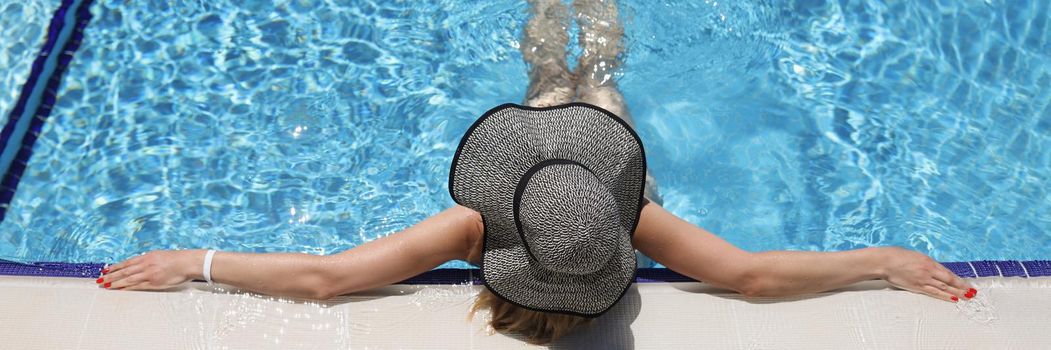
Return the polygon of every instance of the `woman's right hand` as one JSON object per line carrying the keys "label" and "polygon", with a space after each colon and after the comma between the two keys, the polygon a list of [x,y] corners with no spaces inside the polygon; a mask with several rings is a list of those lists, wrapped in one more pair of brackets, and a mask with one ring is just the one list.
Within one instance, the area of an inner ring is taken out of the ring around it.
{"label": "woman's right hand", "polygon": [[885,247],[884,250],[886,262],[882,276],[887,282],[899,288],[918,293],[927,295],[947,301],[955,302],[962,298],[972,299],[978,292],[972,286],[939,263],[924,254],[914,251],[896,247]]}
{"label": "woman's right hand", "polygon": [[129,290],[161,290],[175,287],[191,280],[193,275],[193,266],[200,266],[195,261],[199,260],[203,261],[203,252],[198,250],[157,250],[138,255],[104,269],[102,277],[97,280],[99,284],[108,289]]}

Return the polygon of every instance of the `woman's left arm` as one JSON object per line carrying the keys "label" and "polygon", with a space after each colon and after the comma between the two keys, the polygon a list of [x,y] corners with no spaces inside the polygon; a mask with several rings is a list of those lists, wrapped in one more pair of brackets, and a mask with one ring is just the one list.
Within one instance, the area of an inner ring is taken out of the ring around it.
{"label": "woman's left arm", "polygon": [[871,279],[881,278],[900,288],[949,301],[955,296],[967,297],[972,287],[943,266],[921,253],[894,247],[868,248],[836,252],[774,251],[756,253],[746,252],[705,230],[679,218],[654,203],[644,206],[633,241],[637,249],[667,267],[686,276],[751,296],[783,296],[824,291]]}
{"label": "woman's left arm", "polygon": [[[297,253],[250,253],[216,252],[210,272],[213,281],[269,295],[322,299],[392,284],[430,270],[443,263],[452,260],[468,260],[480,233],[482,222],[476,211],[457,205],[396,233],[361,245],[337,254],[325,256]],[[128,259],[110,267],[108,272],[99,282],[112,289],[135,290],[153,290],[170,288],[193,279],[203,280],[204,250],[183,250],[179,251],[154,251]]]}

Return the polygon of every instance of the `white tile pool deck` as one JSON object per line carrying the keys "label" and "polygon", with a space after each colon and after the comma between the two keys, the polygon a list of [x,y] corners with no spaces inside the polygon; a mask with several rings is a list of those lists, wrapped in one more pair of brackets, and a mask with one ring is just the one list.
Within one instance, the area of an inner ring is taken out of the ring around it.
{"label": "white tile pool deck", "polygon": [[[0,276],[0,349],[470,349],[539,348],[500,333],[489,335],[480,316],[469,323],[465,314],[480,286],[435,285],[419,286],[397,285],[366,293],[341,297],[326,303],[284,300],[238,292],[216,291],[201,282],[172,292],[124,292],[98,289],[90,279]],[[980,291],[976,303],[957,305],[890,288],[881,281],[864,282],[838,291],[793,298],[748,298],[714,289],[700,283],[637,283],[617,306],[588,328],[575,333],[550,347],[569,349],[693,349],[1051,349],[1051,278],[980,278],[971,280]],[[990,306],[990,311],[968,313],[978,302]]]}

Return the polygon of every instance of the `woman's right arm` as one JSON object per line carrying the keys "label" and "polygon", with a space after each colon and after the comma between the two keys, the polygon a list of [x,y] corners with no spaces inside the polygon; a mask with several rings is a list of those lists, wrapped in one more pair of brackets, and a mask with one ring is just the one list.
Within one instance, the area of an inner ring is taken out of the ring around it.
{"label": "woman's right arm", "polygon": [[[213,258],[211,273],[213,281],[265,294],[316,299],[325,299],[344,294],[389,285],[427,271],[449,260],[468,260],[482,229],[481,217],[473,210],[457,205],[396,233],[361,245],[337,254],[326,256],[296,253],[249,253],[217,252]],[[101,283],[110,285],[106,288],[128,290],[148,290],[167,289],[193,279],[203,280],[204,250],[184,250],[180,251],[155,251],[128,259],[109,268]]]}

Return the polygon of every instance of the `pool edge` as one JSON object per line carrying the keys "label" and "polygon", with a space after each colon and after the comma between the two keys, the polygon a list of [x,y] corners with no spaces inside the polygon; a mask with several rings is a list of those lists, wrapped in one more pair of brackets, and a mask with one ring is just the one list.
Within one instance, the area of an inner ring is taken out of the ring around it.
{"label": "pool edge", "polygon": [[[951,262],[941,262],[958,276],[966,278],[989,277],[1051,277],[1051,260],[981,260],[977,261]],[[17,262],[0,259],[0,275],[15,276],[97,278],[106,264],[102,263],[33,262]],[[475,268],[464,269],[442,268],[432,270],[400,282],[397,284],[481,284],[479,269]],[[638,268],[635,283],[666,282],[695,282],[695,280],[666,268]]]}

